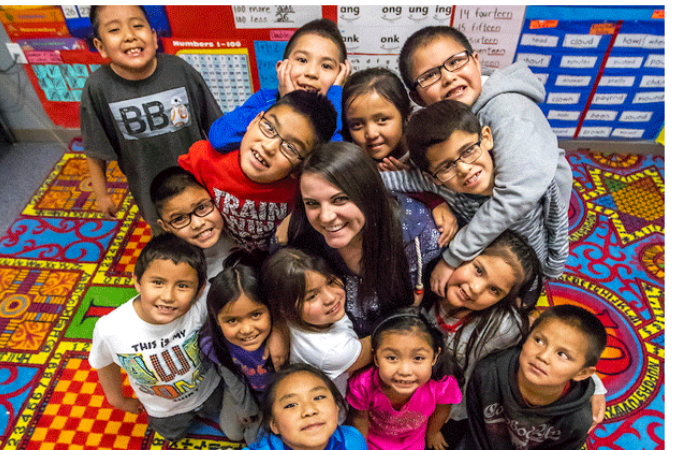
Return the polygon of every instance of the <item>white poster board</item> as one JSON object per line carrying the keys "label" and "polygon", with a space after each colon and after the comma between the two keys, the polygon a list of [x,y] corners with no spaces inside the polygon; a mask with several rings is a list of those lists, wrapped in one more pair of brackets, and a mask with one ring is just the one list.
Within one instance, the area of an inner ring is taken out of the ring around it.
{"label": "white poster board", "polygon": [[337,6],[338,25],[344,39],[350,59],[355,70],[369,67],[382,66],[387,67],[397,72],[397,59],[404,43],[411,34],[426,26],[452,25],[465,34],[478,54],[483,67],[504,68],[513,62],[525,14],[526,6],[464,6],[442,5],[368,5],[364,6]]}

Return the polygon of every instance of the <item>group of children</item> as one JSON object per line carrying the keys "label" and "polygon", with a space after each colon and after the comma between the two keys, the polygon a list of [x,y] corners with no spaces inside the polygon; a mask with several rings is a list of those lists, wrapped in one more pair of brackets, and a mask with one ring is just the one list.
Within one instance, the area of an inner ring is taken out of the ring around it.
{"label": "group of children", "polygon": [[[492,73],[483,85],[479,58],[463,34],[450,27],[426,27],[409,37],[400,53],[400,78],[385,68],[366,69],[352,74],[337,26],[326,18],[307,23],[293,34],[277,67],[279,89],[258,91],[242,106],[223,116],[200,75],[176,56],[156,55],[157,37],[140,6],[95,6],[90,9],[97,50],[111,61],[88,78],[81,105],[84,144],[99,209],[112,217],[118,205],[105,186],[105,160],[117,159],[129,182],[131,192],[154,235],[139,255],[132,278],[139,294],[97,322],[89,359],[112,406],[133,413],[147,412],[149,426],[171,442],[184,438],[195,416],[218,417],[221,429],[232,440],[245,440],[250,449],[449,449],[581,448],[589,430],[603,419],[605,391],[594,371],[607,339],[601,321],[579,306],[554,306],[529,323],[545,278],[560,276],[568,254],[568,210],[572,173],[551,129],[536,103],[544,98],[544,88],[523,63]],[[175,97],[185,108],[183,121],[171,122],[164,111]],[[429,232],[411,232],[420,224],[416,210],[436,219]],[[123,394],[121,368],[127,373],[136,397]],[[413,114],[410,98],[422,108]],[[375,313],[358,316],[359,307]]]}

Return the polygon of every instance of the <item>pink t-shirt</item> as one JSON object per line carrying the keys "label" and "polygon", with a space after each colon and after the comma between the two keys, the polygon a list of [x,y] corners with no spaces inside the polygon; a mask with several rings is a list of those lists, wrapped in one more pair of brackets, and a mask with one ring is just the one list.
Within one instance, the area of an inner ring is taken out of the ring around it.
{"label": "pink t-shirt", "polygon": [[369,449],[386,450],[392,449],[401,450],[425,450],[425,436],[429,419],[435,410],[437,404],[456,404],[460,403],[462,396],[456,380],[450,376],[445,377],[439,381],[431,380],[416,390],[407,404],[398,411],[394,409],[391,403],[382,390],[382,384],[376,366],[350,377],[347,398],[350,405],[358,410],[368,411],[369,422],[367,441]]}

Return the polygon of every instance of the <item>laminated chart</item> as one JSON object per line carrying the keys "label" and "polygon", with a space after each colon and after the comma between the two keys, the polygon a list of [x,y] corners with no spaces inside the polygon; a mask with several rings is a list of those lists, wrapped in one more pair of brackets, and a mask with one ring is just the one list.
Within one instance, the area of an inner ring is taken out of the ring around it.
{"label": "laminated chart", "polygon": [[516,57],[516,61],[524,61],[546,86],[547,98],[541,107],[559,138],[652,140],[656,138],[664,122],[664,20],[607,21],[575,20],[547,20],[526,20]]}
{"label": "laminated chart", "polygon": [[525,6],[464,6],[442,5],[368,5],[364,6],[337,6],[338,25],[343,36],[353,69],[358,70],[371,67],[386,67],[398,73],[398,57],[405,41],[415,32],[427,26],[454,26],[466,35],[484,67],[495,69],[506,67],[512,63],[525,11]]}
{"label": "laminated chart", "polygon": [[226,113],[243,104],[253,93],[253,85],[250,65],[249,50],[243,41],[195,40],[163,39],[166,52],[175,54],[192,66],[201,74],[223,112]]}

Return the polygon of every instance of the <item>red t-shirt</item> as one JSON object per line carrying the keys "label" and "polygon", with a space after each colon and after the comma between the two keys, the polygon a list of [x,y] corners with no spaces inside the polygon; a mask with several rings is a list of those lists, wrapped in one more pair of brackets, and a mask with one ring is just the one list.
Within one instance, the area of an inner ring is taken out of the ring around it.
{"label": "red t-shirt", "polygon": [[290,176],[272,183],[264,184],[253,182],[242,172],[239,161],[239,149],[224,155],[214,150],[209,141],[202,140],[194,143],[187,154],[180,156],[178,160],[180,166],[194,174],[198,181],[207,188],[225,219],[227,229],[238,244],[247,249],[267,249],[269,241],[279,224],[291,212],[298,181]]}

